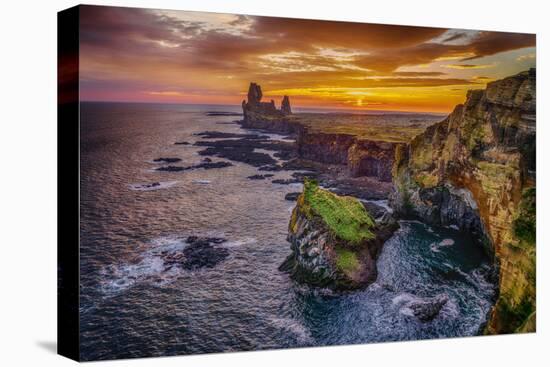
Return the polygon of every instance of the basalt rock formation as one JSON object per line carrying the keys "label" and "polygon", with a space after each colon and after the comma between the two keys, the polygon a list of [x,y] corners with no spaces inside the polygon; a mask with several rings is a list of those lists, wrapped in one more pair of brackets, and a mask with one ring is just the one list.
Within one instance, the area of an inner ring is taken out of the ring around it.
{"label": "basalt rock formation", "polygon": [[243,127],[247,128],[267,130],[279,133],[286,134],[296,133],[298,126],[290,122],[287,117],[292,114],[289,97],[284,95],[281,106],[281,109],[277,109],[273,100],[269,102],[262,102],[263,94],[260,85],[251,82],[247,97],[247,101],[242,100],[243,116],[243,120],[241,123]]}
{"label": "basalt rock formation", "polygon": [[535,330],[535,211],[535,138],[536,116],[536,70],[532,69],[516,75],[490,83],[485,90],[473,90],[468,93],[465,105],[458,105],[446,119],[432,126],[412,140],[410,144],[397,147],[393,173],[395,192],[392,196],[392,205],[397,213],[439,225],[455,225],[474,234],[494,257],[499,269],[499,295],[486,328],[487,333],[529,332]]}
{"label": "basalt rock formation", "polygon": [[281,105],[281,112],[285,115],[289,115],[292,113],[289,97],[285,95],[283,98]]}
{"label": "basalt rock formation", "polygon": [[384,243],[398,226],[390,217],[387,222],[376,222],[357,198],[336,195],[319,187],[315,181],[305,180],[303,193],[299,195],[289,225],[288,239],[291,244],[292,253],[281,266],[281,270],[288,271],[294,280],[315,286],[332,288],[338,290],[348,290],[364,287],[373,282],[377,277],[376,260]]}

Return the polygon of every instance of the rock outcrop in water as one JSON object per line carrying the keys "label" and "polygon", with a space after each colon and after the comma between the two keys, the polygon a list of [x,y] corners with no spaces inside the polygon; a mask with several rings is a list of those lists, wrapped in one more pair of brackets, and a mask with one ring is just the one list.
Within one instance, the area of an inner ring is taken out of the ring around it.
{"label": "rock outcrop in water", "polygon": [[292,253],[281,266],[281,270],[289,271],[294,280],[316,286],[344,290],[361,288],[373,282],[377,277],[376,261],[383,244],[392,234],[397,227],[395,222],[376,223],[357,198],[336,195],[319,187],[315,181],[305,180],[304,191],[299,196],[290,221],[288,239],[291,244]]}
{"label": "rock outcrop in water", "polygon": [[396,191],[391,199],[394,209],[402,215],[416,217],[433,224],[458,226],[461,230],[473,233],[485,244],[499,266],[499,295],[486,329],[488,333],[526,332],[535,330],[535,140],[536,114],[536,70],[531,70],[488,84],[486,89],[470,91],[464,105],[458,105],[445,120],[430,127],[406,146],[398,146],[393,172]]}

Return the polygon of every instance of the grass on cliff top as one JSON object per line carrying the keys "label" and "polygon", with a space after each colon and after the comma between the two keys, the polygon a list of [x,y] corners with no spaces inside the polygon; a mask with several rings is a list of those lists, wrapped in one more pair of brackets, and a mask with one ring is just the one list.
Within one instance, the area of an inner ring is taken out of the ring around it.
{"label": "grass on cliff top", "polygon": [[346,134],[355,136],[360,139],[396,143],[408,142],[415,136],[423,132],[426,127],[443,119],[443,117],[438,115],[382,115],[318,113],[303,113],[293,115],[292,119],[308,127],[311,132],[317,132],[331,134]]}
{"label": "grass on cliff top", "polygon": [[347,196],[338,196],[326,190],[319,188],[317,182],[313,180],[306,180],[304,183],[304,204],[307,210],[320,217],[327,225],[332,233],[339,238],[353,244],[357,244],[375,237],[371,230],[375,224],[374,220],[369,215],[360,201],[355,198]]}

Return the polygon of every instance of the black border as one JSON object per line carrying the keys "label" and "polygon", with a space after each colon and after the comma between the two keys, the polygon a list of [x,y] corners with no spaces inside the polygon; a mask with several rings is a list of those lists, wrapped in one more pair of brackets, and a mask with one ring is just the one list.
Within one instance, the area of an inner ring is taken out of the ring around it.
{"label": "black border", "polygon": [[58,76],[57,159],[57,196],[57,203],[58,207],[57,222],[58,296],[57,315],[57,350],[59,354],[74,360],[80,361],[79,329],[79,204],[79,86],[79,13],[80,7],[76,6],[62,11],[57,14],[58,24],[57,30],[58,52]]}

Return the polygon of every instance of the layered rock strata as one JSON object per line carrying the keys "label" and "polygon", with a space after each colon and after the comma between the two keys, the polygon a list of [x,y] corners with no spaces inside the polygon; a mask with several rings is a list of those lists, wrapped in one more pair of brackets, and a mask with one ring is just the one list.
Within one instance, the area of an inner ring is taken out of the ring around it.
{"label": "layered rock strata", "polygon": [[428,128],[407,145],[397,147],[393,173],[395,191],[391,200],[396,213],[440,225],[454,225],[475,235],[494,258],[499,268],[499,296],[493,309],[486,329],[486,333],[505,333],[534,331],[536,314],[535,305],[535,226],[536,221],[535,188],[536,70],[531,70],[488,84],[486,89],[470,91],[464,105],[458,105],[445,120]]}

